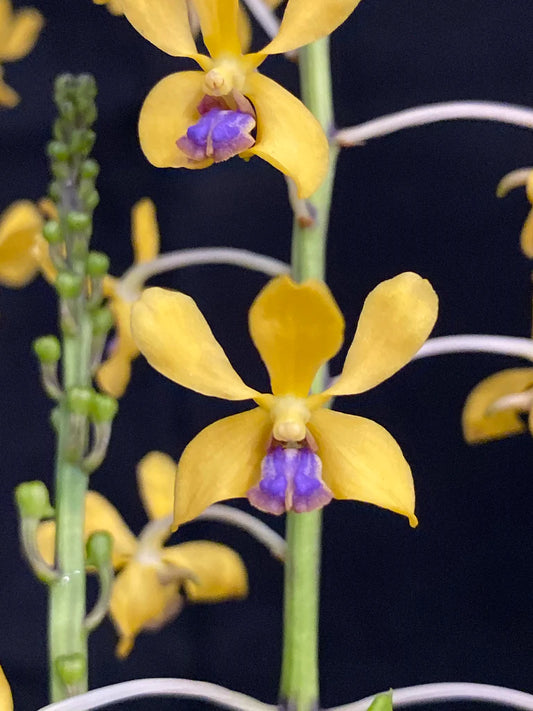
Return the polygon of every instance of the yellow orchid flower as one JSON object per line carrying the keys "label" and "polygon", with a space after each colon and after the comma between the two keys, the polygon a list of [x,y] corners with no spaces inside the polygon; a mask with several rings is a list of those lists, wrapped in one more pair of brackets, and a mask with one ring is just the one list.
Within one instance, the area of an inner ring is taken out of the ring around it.
{"label": "yellow orchid flower", "polygon": [[[131,362],[139,355],[139,351],[131,335],[130,320],[132,303],[123,298],[118,287],[120,279],[110,276],[105,276],[103,284],[103,293],[113,314],[115,322],[116,335],[111,345],[109,357],[104,361],[97,371],[96,380],[100,388],[107,393],[117,398],[123,396],[131,376]],[[143,198],[135,204],[132,210],[132,223],[131,236],[134,255],[134,264],[150,261],[158,255],[160,242],[159,232],[154,204],[149,198]]]}
{"label": "yellow orchid flower", "polygon": [[8,682],[3,671],[2,667],[0,665],[0,711],[13,711],[13,702],[10,687]]}
{"label": "yellow orchid flower", "polygon": [[238,28],[238,0],[193,0],[209,55],[198,53],[189,23],[186,0],[158,0],[157,4],[144,0],[123,0],[125,16],[139,33],[163,51],[173,56],[191,57],[200,65],[202,71],[183,71],[168,76],[159,82],[148,95],[141,110],[139,128],[141,148],[150,162],[157,167],[203,168],[237,155],[247,159],[255,154],[295,180],[300,198],[306,198],[319,187],[326,173],[328,164],[328,143],[320,124],[301,102],[277,83],[256,71],[268,55],[283,53],[298,48],[330,33],[348,17],[360,0],[288,0],[278,35],[258,53],[243,54]]}
{"label": "yellow orchid flower", "polygon": [[297,285],[286,275],[271,280],[253,302],[249,315],[250,335],[269,372],[273,394],[263,394],[247,386],[234,370],[194,301],[184,294],[157,288],[147,288],[132,309],[132,333],[141,351],[153,367],[171,380],[203,394],[231,400],[254,399],[259,407],[215,422],[199,433],[185,449],[178,465],[175,498],[175,526],[192,519],[214,502],[245,496],[258,508],[278,515],[287,509],[302,513],[327,504],[331,498],[365,501],[407,516],[414,527],[414,491],[411,472],[397,443],[385,429],[371,420],[325,409],[326,402],[334,396],[361,393],[381,383],[409,361],[429,335],[437,315],[437,297],[429,282],[412,273],[404,273],[377,286],[367,297],[340,377],[321,394],[308,395],[317,370],[338,352],[343,340],[344,319],[326,284],[313,279]]}
{"label": "yellow orchid flower", "polygon": [[526,186],[526,195],[531,206],[532,206],[522,228],[520,239],[520,245],[523,252],[528,258],[533,259],[533,166],[512,171],[503,177],[497,186],[496,193],[498,197],[505,197],[509,191],[517,187],[522,186]]}
{"label": "yellow orchid flower", "polygon": [[2,63],[16,61],[30,53],[34,46],[44,22],[42,15],[35,8],[22,8],[14,12],[10,0],[0,0],[0,106],[13,107],[19,102],[20,98],[16,92],[4,82]]}
{"label": "yellow orchid flower", "polygon": [[42,234],[43,218],[40,210],[34,203],[28,200],[22,200],[12,203],[0,216],[0,285],[17,288],[25,285],[33,279],[39,271],[47,272],[51,265],[48,255],[48,246]]}
{"label": "yellow orchid flower", "polygon": [[[139,463],[137,472],[140,495],[150,520],[139,536],[135,537],[112,504],[94,490],[86,494],[85,517],[85,538],[97,531],[107,530],[113,537],[113,566],[120,570],[113,584],[109,613],[119,636],[116,652],[121,659],[130,653],[137,635],[143,630],[157,630],[176,617],[185,601],[207,603],[244,597],[247,593],[247,575],[243,562],[235,552],[224,545],[208,541],[192,541],[167,547],[163,545],[171,532],[173,494],[175,474],[175,465],[171,458],[160,452],[150,452]],[[47,562],[52,563],[54,555],[55,522],[47,521],[40,524],[37,534],[38,547]]]}

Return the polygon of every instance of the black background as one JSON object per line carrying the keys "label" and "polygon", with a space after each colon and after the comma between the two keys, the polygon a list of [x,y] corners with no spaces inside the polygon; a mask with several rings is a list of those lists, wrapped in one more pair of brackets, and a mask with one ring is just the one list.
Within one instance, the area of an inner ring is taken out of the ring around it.
{"label": "black background", "polygon": [[[452,355],[416,362],[370,393],[337,401],[338,409],[378,420],[398,439],[414,471],[420,526],[412,531],[402,517],[355,502],[333,502],[325,511],[320,643],[322,700],[324,707],[347,702],[387,688],[434,681],[470,680],[531,690],[532,643],[531,438],[527,435],[471,448],[461,440],[460,411],[469,389],[492,372],[526,363],[496,355]],[[495,187],[502,174],[531,163],[532,135],[523,129],[479,122],[453,122],[405,131],[344,152],[339,159],[328,253],[328,281],[345,315],[350,339],[364,297],[378,282],[408,269],[429,277],[440,297],[440,316],[434,334],[481,333],[527,336],[530,331],[530,265],[520,252],[517,239],[529,206],[521,189],[504,200],[495,199]],[[62,71],[93,71],[100,88],[95,156],[102,165],[93,245],[110,253],[113,274],[121,274],[131,262],[129,209],[140,196],[151,196],[157,205],[164,250],[195,246],[231,245],[289,259],[291,218],[281,174],[257,158],[247,164],[237,159],[202,172],[159,170],[146,163],[137,143],[136,121],[143,98],[157,80],[192,63],[167,56],[141,38],[126,22],[87,0],[35,0],[48,21],[37,46],[25,60],[6,66],[6,79],[24,98],[17,109],[0,112],[1,209],[17,198],[37,199],[45,193],[49,175],[43,149],[54,113],[50,95],[54,75]],[[421,103],[459,99],[482,99],[531,104],[531,35],[533,6],[530,0],[366,0],[331,39],[338,126],[346,126]],[[17,710],[34,709],[46,702],[46,592],[19,557],[12,489],[19,481],[40,478],[51,483],[53,437],[46,420],[50,405],[41,391],[29,344],[35,336],[55,331],[55,302],[49,289],[40,278],[23,291],[0,290],[0,501],[1,505],[0,662],[12,684]],[[190,607],[161,633],[140,635],[131,656],[124,663],[114,659],[115,632],[107,620],[90,639],[92,687],[137,677],[172,676],[209,680],[275,703],[280,662],[282,569],[264,549],[241,532],[216,523],[197,523],[183,529],[175,541],[207,536],[237,548],[249,566],[250,594],[246,602]],[[187,442],[204,426],[242,406],[200,396],[169,383],[139,358],[115,427],[108,459],[90,482],[117,506],[135,533],[146,523],[135,485],[135,464],[149,449],[162,449],[177,458]],[[266,375],[246,333],[246,310],[265,280],[260,275],[215,265],[184,270],[154,281],[194,295],[238,371],[255,388],[267,387]],[[282,58],[270,58],[262,70],[297,92],[297,68]],[[202,708],[201,703],[145,700],[127,708]],[[280,532],[284,520],[263,517]],[[257,28],[256,47],[267,40]]]}

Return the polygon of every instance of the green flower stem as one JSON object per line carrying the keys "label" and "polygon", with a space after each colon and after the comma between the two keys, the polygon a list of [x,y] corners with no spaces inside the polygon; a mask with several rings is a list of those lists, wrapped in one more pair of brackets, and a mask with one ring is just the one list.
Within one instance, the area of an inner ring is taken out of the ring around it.
{"label": "green flower stem", "polygon": [[[287,513],[287,558],[285,571],[283,659],[280,689],[281,707],[290,711],[311,711],[319,707],[318,645],[319,579],[321,532],[321,510],[299,514],[291,512]],[[298,282],[309,278],[324,279],[327,230],[338,148],[331,144],[329,170],[323,184],[309,200],[311,213],[315,219],[311,226],[303,226],[296,218],[294,223],[292,249],[292,275]],[[303,100],[318,119],[329,137],[333,134],[334,123],[328,38],[323,38],[300,51],[300,75]],[[313,389],[321,389],[325,373],[319,373]]]}

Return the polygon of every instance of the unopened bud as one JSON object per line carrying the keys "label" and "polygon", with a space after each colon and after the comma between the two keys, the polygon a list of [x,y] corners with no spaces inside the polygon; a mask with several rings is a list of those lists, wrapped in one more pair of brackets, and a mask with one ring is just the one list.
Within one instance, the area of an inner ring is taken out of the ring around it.
{"label": "unopened bud", "polygon": [[81,294],[83,286],[83,279],[80,275],[67,272],[60,272],[57,277],[55,283],[55,288],[60,296],[65,299],[71,299],[76,298]]}
{"label": "unopened bud", "polygon": [[58,339],[55,336],[49,335],[40,337],[34,340],[33,345],[33,349],[39,361],[45,364],[53,364],[57,363],[61,355],[61,347]]}
{"label": "unopened bud", "polygon": [[111,422],[115,416],[118,410],[118,404],[117,400],[108,395],[100,393],[94,393],[91,402],[91,416],[94,422],[99,423]]}
{"label": "unopened bud", "polygon": [[109,266],[109,259],[107,255],[101,252],[91,251],[88,256],[87,259],[86,269],[89,276],[99,278],[103,277],[108,272]]}
{"label": "unopened bud", "polygon": [[34,480],[36,481],[25,482],[18,485],[15,490],[15,499],[21,517],[28,518],[34,518],[39,520],[53,516],[54,511],[50,504],[48,489],[42,481]]}
{"label": "unopened bud", "polygon": [[90,388],[76,387],[68,389],[67,396],[67,405],[70,412],[77,415],[82,415],[86,416],[89,415],[92,406],[93,392]]}
{"label": "unopened bud", "polygon": [[113,543],[113,539],[110,533],[106,531],[96,531],[88,538],[86,546],[87,561],[89,565],[99,568],[109,565],[111,558]]}

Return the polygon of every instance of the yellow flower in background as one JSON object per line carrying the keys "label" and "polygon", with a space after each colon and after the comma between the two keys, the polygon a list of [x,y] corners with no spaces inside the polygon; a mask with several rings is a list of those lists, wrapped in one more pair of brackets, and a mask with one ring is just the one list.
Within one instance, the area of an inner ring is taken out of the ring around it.
{"label": "yellow flower in background", "polygon": [[0,216],[0,285],[17,288],[26,285],[36,276],[38,272],[49,268],[48,246],[42,235],[43,217],[38,207],[32,202],[28,200],[22,200],[12,203]]}
{"label": "yellow flower in background", "polygon": [[16,92],[3,81],[3,63],[17,61],[30,53],[34,46],[44,22],[42,15],[35,8],[22,8],[14,12],[10,0],[0,0],[0,106],[12,108],[19,102],[20,98]]}
{"label": "yellow flower in background", "polygon": [[503,177],[499,183],[496,192],[498,197],[505,197],[509,191],[517,187],[522,186],[526,186],[526,195],[531,206],[532,206],[522,228],[520,239],[520,245],[523,252],[528,258],[533,259],[533,166],[512,171]]}
{"label": "yellow flower in background", "polygon": [[[224,545],[208,541],[193,541],[166,547],[164,543],[170,535],[175,471],[175,465],[171,458],[161,452],[151,452],[142,459],[137,469],[139,492],[150,521],[136,539],[114,506],[96,491],[89,491],[86,497],[85,520],[85,538],[97,531],[107,530],[113,537],[113,566],[120,570],[113,584],[109,613],[119,636],[116,652],[121,659],[130,653],[137,635],[143,630],[157,630],[176,617],[185,602],[209,603],[244,597],[248,590],[246,569],[238,554]],[[46,561],[52,564],[56,523],[47,521],[40,524],[37,535],[39,549]]]}
{"label": "yellow flower in background", "polygon": [[190,26],[186,0],[159,0],[155,3],[144,0],[123,0],[124,14],[138,32],[160,49],[173,56],[190,57],[200,65],[202,71],[182,71],[164,78],[150,92],[144,102],[139,119],[139,132],[141,147],[149,161],[157,167],[203,168],[237,155],[247,159],[255,154],[295,180],[300,198],[308,197],[320,186],[328,168],[328,141],[319,123],[299,100],[274,81],[259,73],[257,69],[268,56],[293,50],[330,33],[348,17],[360,0],[288,0],[278,34],[262,51],[250,54],[243,53],[238,26],[239,0],[193,0],[209,55],[198,53]]}
{"label": "yellow flower in background", "polygon": [[[131,334],[130,321],[132,303],[122,297],[118,288],[119,279],[111,276],[105,276],[103,284],[103,291],[114,317],[116,334],[111,344],[109,357],[104,361],[97,371],[96,380],[101,389],[116,398],[121,397],[124,393],[131,377],[131,362],[140,354]],[[134,264],[150,261],[159,254],[160,239],[154,203],[149,198],[143,198],[135,204],[132,210],[132,218],[131,236],[134,255]]]}
{"label": "yellow flower in background", "polygon": [[1,666],[0,667],[0,711],[13,711],[13,702],[10,687]]}
{"label": "yellow flower in background", "polygon": [[234,370],[194,301],[184,294],[157,288],[147,288],[132,309],[132,333],[141,351],[154,368],[170,379],[201,394],[232,400],[253,399],[260,407],[215,422],[199,433],[185,449],[178,465],[175,504],[175,526],[192,519],[214,502],[246,495],[254,506],[277,515],[288,509],[301,512],[324,506],[332,497],[367,502],[406,515],[415,526],[413,477],[397,443],[385,429],[371,420],[328,410],[324,406],[331,397],[364,392],[384,381],[408,362],[428,337],[437,316],[437,297],[429,282],[412,273],[404,273],[377,286],[367,297],[340,377],[321,394],[308,395],[318,369],[338,352],[343,340],[344,319],[326,284],[312,279],[298,285],[285,275],[269,282],[253,303],[249,315],[250,335],[269,372],[273,394],[263,394],[247,386]]}
{"label": "yellow flower in background", "polygon": [[123,5],[122,0],[93,0],[94,3],[98,5],[105,5],[110,13],[114,15],[123,15]]}

